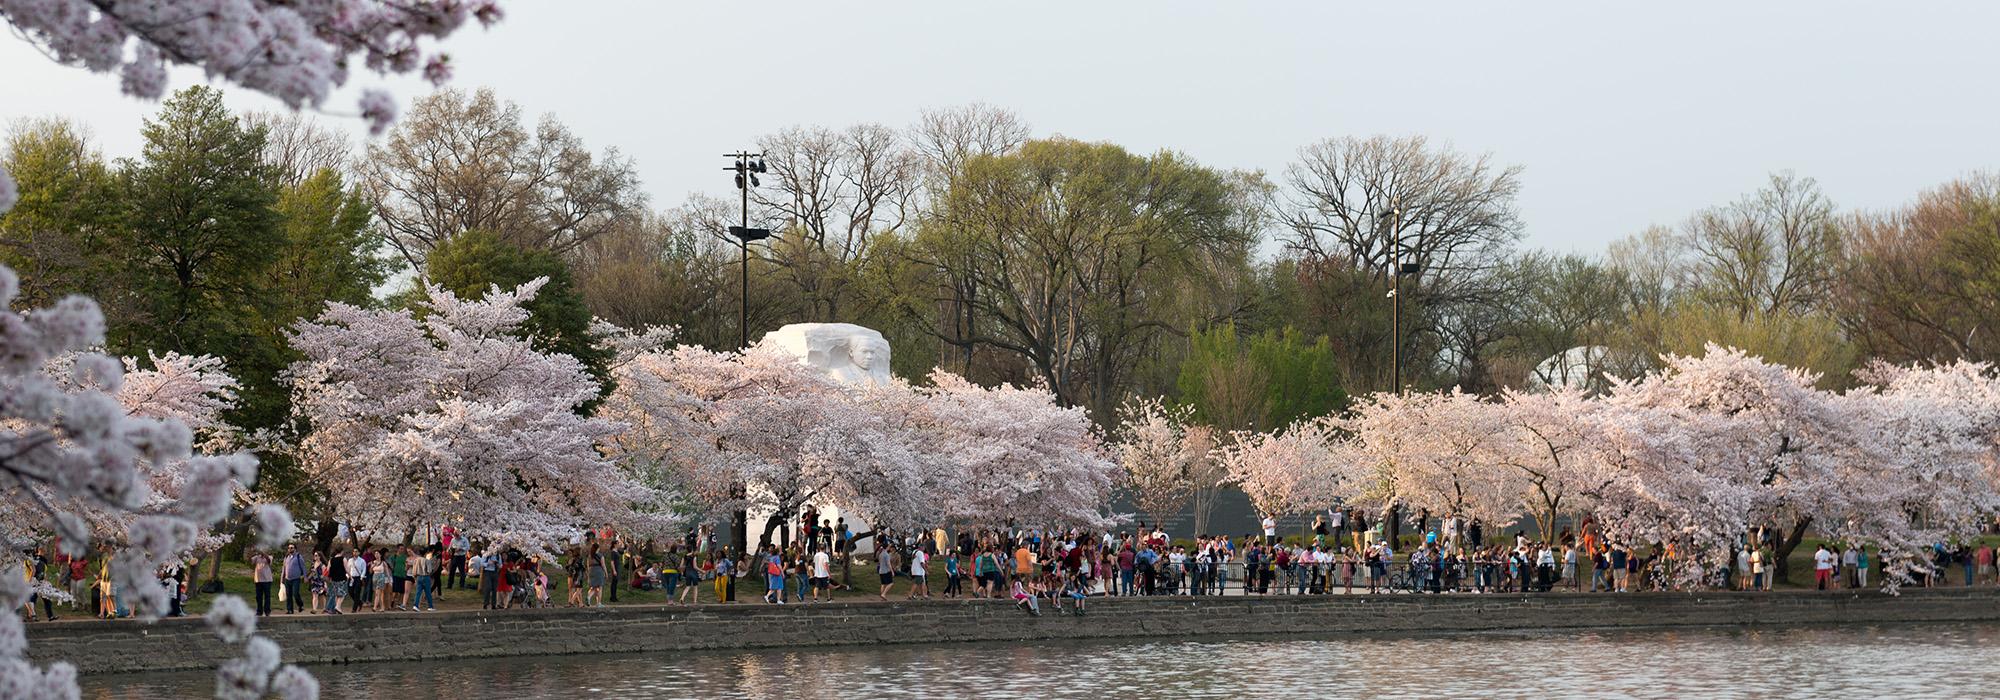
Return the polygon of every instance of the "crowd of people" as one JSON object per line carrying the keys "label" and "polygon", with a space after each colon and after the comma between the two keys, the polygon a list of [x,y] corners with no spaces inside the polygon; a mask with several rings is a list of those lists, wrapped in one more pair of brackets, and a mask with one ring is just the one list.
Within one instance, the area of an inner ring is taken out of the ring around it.
{"label": "crowd of people", "polygon": [[[1317,595],[1340,593],[1626,592],[1666,587],[1658,568],[1672,549],[1607,541],[1585,520],[1580,537],[1566,529],[1550,541],[1537,541],[1521,530],[1497,540],[1484,537],[1480,525],[1444,520],[1397,543],[1353,514],[1320,515],[1304,534],[1281,538],[1268,517],[1261,533],[1174,540],[1162,529],[1144,525],[1124,532],[1047,531],[1022,527],[912,533],[852,533],[844,521],[824,522],[808,511],[796,528],[747,553],[733,551],[706,525],[673,542],[630,541],[608,526],[583,533],[560,549],[534,551],[477,540],[447,525],[427,533],[426,543],[370,547],[354,542],[315,550],[309,542],[248,554],[257,614],[329,614],[402,611],[431,612],[447,591],[475,591],[482,610],[527,607],[595,607],[618,602],[620,589],[659,591],[668,604],[688,604],[737,602],[739,587],[760,591],[763,602],[776,605],[830,601],[838,590],[880,599],[1003,598],[1038,616],[1046,605],[1061,613],[1085,614],[1090,598],[1104,596]],[[110,550],[100,547],[92,556],[70,557],[34,549],[25,576],[46,584],[29,604],[28,616],[56,619],[56,604],[105,618],[126,617],[120,586],[109,574]],[[1978,543],[1956,548],[1937,545],[1932,568],[1918,573],[1915,586],[1949,585],[1954,568],[1958,585],[2000,585],[1993,545]],[[1820,544],[1810,555],[1817,588],[1865,588],[1879,563],[1866,548]],[[1776,584],[1775,537],[1751,537],[1717,578],[1717,587],[1768,591]],[[158,583],[169,590],[172,617],[189,592],[190,567],[177,563],[159,568]],[[873,564],[873,583],[854,584],[854,568]]]}

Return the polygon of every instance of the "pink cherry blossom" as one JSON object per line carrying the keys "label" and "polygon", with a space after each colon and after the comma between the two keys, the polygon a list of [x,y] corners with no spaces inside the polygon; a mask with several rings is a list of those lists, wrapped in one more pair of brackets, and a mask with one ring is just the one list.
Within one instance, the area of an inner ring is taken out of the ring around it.
{"label": "pink cherry blossom", "polygon": [[421,316],[408,310],[371,310],[335,303],[317,318],[297,324],[291,343],[306,358],[289,369],[295,415],[312,428],[296,444],[302,469],[327,490],[334,515],[360,532],[397,533],[440,520],[525,549],[542,550],[586,528],[611,522],[634,534],[667,534],[674,522],[667,508],[672,496],[629,471],[599,450],[625,428],[612,420],[584,415],[577,409],[598,396],[598,386],[574,357],[536,350],[516,329],[529,315],[523,307],[545,281],[538,280],[511,290],[493,290],[482,300],[467,300],[440,289],[431,289]]}

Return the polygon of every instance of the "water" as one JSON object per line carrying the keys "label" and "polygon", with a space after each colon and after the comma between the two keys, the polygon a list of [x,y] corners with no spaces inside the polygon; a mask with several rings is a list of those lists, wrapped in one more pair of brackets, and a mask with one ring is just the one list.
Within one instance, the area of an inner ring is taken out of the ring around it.
{"label": "water", "polygon": [[[1773,630],[1656,630],[1326,639],[1241,639],[1031,643],[998,645],[860,646],[852,648],[498,659],[339,666],[315,668],[327,698],[684,698],[747,697],[880,698],[884,697],[1091,698],[1489,697],[1494,696],[1694,698],[1735,697],[1991,697],[2000,675],[2000,624],[1868,627],[1822,627]],[[187,698],[211,693],[210,673],[86,677],[84,699]]]}

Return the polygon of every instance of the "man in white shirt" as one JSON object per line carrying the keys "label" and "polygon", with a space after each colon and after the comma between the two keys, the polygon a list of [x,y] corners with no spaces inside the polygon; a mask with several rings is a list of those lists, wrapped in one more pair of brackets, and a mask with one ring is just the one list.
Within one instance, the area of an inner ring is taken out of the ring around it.
{"label": "man in white shirt", "polygon": [[930,598],[927,586],[927,566],[929,555],[920,547],[911,547],[909,573],[913,583],[912,587],[905,599],[909,600],[920,596],[926,599]]}
{"label": "man in white shirt", "polygon": [[360,551],[356,551],[345,562],[349,583],[349,591],[351,600],[354,604],[354,610],[359,611],[366,594],[374,586],[369,574],[369,568],[367,560],[363,557]]}
{"label": "man in white shirt", "polygon": [[1831,582],[1836,556],[1822,543],[1815,553],[1815,571],[1818,590],[1826,590]]}
{"label": "man in white shirt", "polygon": [[812,600],[820,603],[823,594],[826,600],[830,600],[830,558],[825,548],[820,548],[814,553],[812,561],[812,577],[810,583],[812,590]]}
{"label": "man in white shirt", "polygon": [[1266,514],[1261,521],[1266,544],[1274,543],[1276,539],[1276,520],[1272,517]]}

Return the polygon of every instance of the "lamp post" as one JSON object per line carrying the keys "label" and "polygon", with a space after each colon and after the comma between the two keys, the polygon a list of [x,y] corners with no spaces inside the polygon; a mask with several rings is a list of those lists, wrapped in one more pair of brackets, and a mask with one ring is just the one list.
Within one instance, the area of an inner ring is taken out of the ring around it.
{"label": "lamp post", "polygon": [[[769,228],[753,228],[748,223],[748,191],[759,184],[756,175],[767,171],[761,154],[742,151],[724,155],[733,160],[733,164],[725,169],[734,172],[734,184],[740,190],[741,212],[741,225],[728,227],[728,233],[738,239],[741,250],[741,296],[739,302],[739,349],[747,349],[749,345],[747,320],[749,245],[754,241],[770,238]],[[737,510],[733,515],[731,539],[734,550],[740,555],[746,554],[748,530],[747,511]]]}
{"label": "lamp post", "polygon": [[771,231],[767,228],[751,228],[748,219],[748,191],[759,184],[756,175],[767,171],[761,153],[751,153],[746,151],[724,155],[734,160],[734,165],[724,168],[735,173],[735,186],[739,189],[741,197],[741,224],[728,228],[729,234],[738,239],[741,250],[741,296],[739,300],[739,348],[748,348],[748,330],[747,317],[749,244],[753,241],[769,238]]}
{"label": "lamp post", "polygon": [[1392,199],[1390,211],[1391,227],[1389,232],[1390,268],[1392,275],[1392,289],[1389,296],[1392,300],[1392,390],[1399,395],[1405,391],[1401,375],[1401,349],[1400,310],[1402,299],[1400,280],[1405,275],[1415,275],[1421,270],[1418,263],[1405,263],[1400,259],[1403,249],[1400,229],[1402,213],[1398,199]]}

